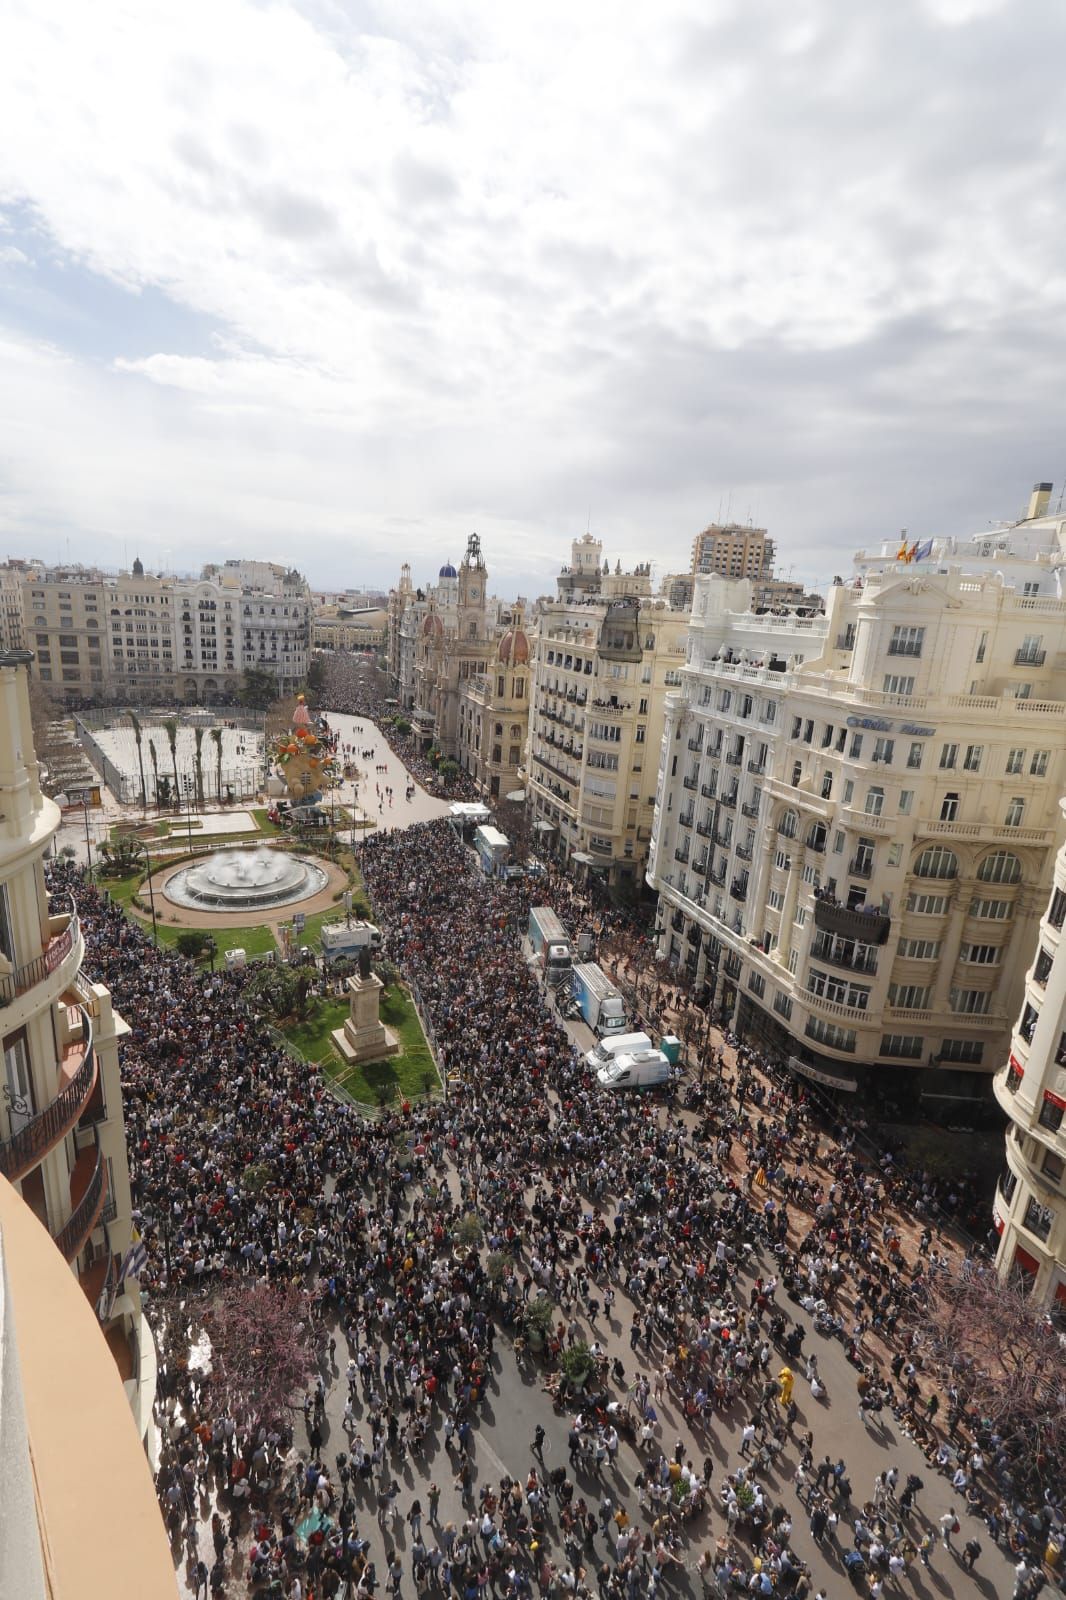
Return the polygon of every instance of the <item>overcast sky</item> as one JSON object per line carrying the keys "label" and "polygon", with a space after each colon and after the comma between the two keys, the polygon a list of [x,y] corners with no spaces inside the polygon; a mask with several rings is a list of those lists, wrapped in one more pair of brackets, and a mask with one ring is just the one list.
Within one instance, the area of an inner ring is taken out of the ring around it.
{"label": "overcast sky", "polygon": [[1066,477],[1062,419],[1065,9],[1046,0],[662,1],[641,7],[595,0],[417,0],[398,6],[348,0],[0,0],[0,554],[191,570],[205,559],[255,554],[298,564],[318,586],[393,582],[405,557],[422,582],[479,531],[498,593],[545,593],[573,538],[590,526],[611,558],[685,570],[694,532],[721,515],[768,525],[779,544],[779,571],[822,583],[882,536],[962,531],[1020,511],[1034,479]]}

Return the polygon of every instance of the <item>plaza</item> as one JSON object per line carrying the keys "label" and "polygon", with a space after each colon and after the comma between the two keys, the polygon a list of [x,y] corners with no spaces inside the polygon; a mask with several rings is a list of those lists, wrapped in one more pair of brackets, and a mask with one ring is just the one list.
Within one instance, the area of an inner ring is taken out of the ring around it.
{"label": "plaza", "polygon": [[[962,1530],[955,1548],[976,1535],[984,1550],[971,1577],[948,1548],[906,1567],[918,1595],[1002,1593],[1013,1565],[914,1441],[905,1409],[859,1421],[855,1374],[841,1342],[814,1333],[812,1317],[779,1295],[789,1325],[805,1328],[804,1356],[817,1356],[822,1400],[797,1361],[796,1418],[778,1446],[775,1403],[764,1409],[761,1384],[731,1376],[718,1397],[695,1405],[696,1387],[678,1353],[683,1344],[705,1351],[707,1306],[758,1353],[759,1317],[743,1332],[756,1289],[782,1268],[766,1241],[742,1254],[754,1149],[744,1102],[754,1092],[733,1045],[713,1035],[725,1072],[695,1111],[602,1098],[586,1083],[579,1059],[586,1034],[560,1028],[512,940],[492,932],[526,890],[484,880],[449,828],[433,820],[402,825],[407,772],[369,723],[332,714],[343,744],[371,752],[359,797],[384,823],[362,848],[365,879],[386,934],[386,956],[418,983],[435,1029],[441,1067],[458,1075],[451,1098],[375,1124],[332,1101],[321,1080],[246,1031],[239,972],[205,983],[178,962],[121,937],[121,915],[86,898],[82,911],[92,953],[130,1015],[161,1004],[169,1030],[196,1040],[196,1062],[173,1069],[167,1053],[144,1039],[126,1053],[130,1138],[144,1151],[133,1180],[146,1223],[150,1280],[163,1292],[211,1289],[221,1274],[301,1272],[321,1303],[319,1402],[311,1396],[278,1480],[307,1490],[309,1461],[319,1462],[302,1516],[317,1506],[338,1535],[342,1513],[382,1578],[399,1551],[398,1593],[419,1592],[427,1580],[415,1548],[452,1543],[485,1489],[561,1467],[592,1509],[607,1495],[640,1534],[663,1546],[661,1583],[698,1594],[697,1561],[730,1537],[749,1571],[754,1549],[747,1531],[731,1527],[721,1485],[740,1470],[754,1475],[814,1586],[840,1594],[852,1521],[889,1468],[924,1482],[916,1517],[887,1508],[915,1545],[954,1505]],[[547,1366],[515,1357],[516,1316],[538,1291],[551,1294],[563,1339],[593,1340],[623,1373],[607,1390],[636,1421],[655,1413],[646,1442],[623,1436],[608,1462],[571,1454],[573,1410],[556,1410],[544,1393]],[[192,1541],[209,1559],[222,1515],[221,1594],[247,1593],[249,1573],[277,1571],[282,1558],[251,1538],[253,1526],[228,1487],[238,1455],[193,1450],[195,1493],[174,1527],[177,1566]],[[540,1543],[561,1575],[571,1561],[605,1573],[601,1594],[645,1593],[651,1569],[616,1553],[614,1533],[597,1532],[572,1549],[559,1499],[553,1498]],[[483,1218],[485,1246],[514,1262],[490,1314],[447,1311],[460,1291],[483,1301],[485,1281],[461,1279],[434,1234],[473,1209]],[[813,1536],[801,1462],[807,1429],[812,1457],[845,1461],[850,1488],[836,1541]],[[252,1153],[275,1175],[265,1203],[211,1216],[189,1172],[239,1170]],[[844,1179],[857,1222],[875,1226],[851,1178],[854,1163],[803,1116],[804,1138],[782,1162],[827,1187]],[[652,1515],[649,1487],[672,1456],[708,1479],[708,1507],[683,1524]],[[189,1454],[188,1422],[215,1413],[209,1386],[198,1393],[168,1370],[162,1414],[164,1463],[175,1465]],[[440,1401],[427,1402],[423,1378],[398,1377],[400,1310],[424,1370],[438,1375]],[[536,1582],[538,1562],[510,1516],[494,1519],[517,1572]],[[698,1260],[714,1262],[716,1238],[733,1259],[710,1299],[686,1289]],[[770,1127],[802,1110],[802,1103],[759,1080],[759,1118]],[[439,1533],[415,1539],[403,1517],[437,1485]],[[177,1171],[148,1134],[162,1104],[187,1160]],[[289,1228],[287,1192],[317,1221],[318,1243],[309,1250]],[[796,1253],[811,1222],[804,1207],[790,1202],[787,1251]],[[392,1251],[410,1255],[413,1281],[405,1287],[384,1259],[396,1229]],[[334,1460],[375,1459],[344,1489]],[[879,1204],[877,1227],[910,1225],[888,1201]],[[512,1593],[506,1574],[487,1550],[495,1592]],[[262,1485],[253,1502],[273,1526],[272,1492]],[[165,1204],[180,1223],[164,1242],[157,1221]],[[743,1444],[752,1420],[769,1454]],[[285,1113],[285,1139],[272,1130],[270,1105]],[[447,806],[416,788],[416,802],[440,813]],[[635,1197],[650,1182],[656,1203],[642,1210]],[[545,1429],[538,1458],[530,1454],[537,1427]],[[219,1141],[212,1128],[248,1131]],[[675,1191],[689,1208],[675,1216]]]}
{"label": "plaza", "polygon": [[136,735],[128,716],[118,715],[107,725],[93,728],[79,719],[78,730],[84,749],[117,800],[132,807],[141,804],[141,776],[143,763],[144,791],[149,807],[160,803],[160,790],[172,806],[176,767],[179,796],[184,806],[197,806],[197,732],[200,736],[200,765],[205,803],[250,799],[261,789],[264,775],[263,733],[253,728],[202,720],[202,713],[182,713],[176,730],[175,752],[172,758],[168,733],[162,719],[145,712],[141,722],[140,760]]}

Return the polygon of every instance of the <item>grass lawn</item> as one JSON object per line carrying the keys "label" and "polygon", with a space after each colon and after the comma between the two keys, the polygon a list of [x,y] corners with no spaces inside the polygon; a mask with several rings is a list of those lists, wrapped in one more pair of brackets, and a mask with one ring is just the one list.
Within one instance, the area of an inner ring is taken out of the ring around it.
{"label": "grass lawn", "polygon": [[[378,1104],[381,1089],[390,1089],[394,1098],[418,1099],[424,1096],[427,1074],[431,1079],[430,1094],[439,1090],[439,1078],[416,1012],[408,994],[401,986],[392,985],[382,993],[380,1017],[399,1036],[402,1052],[381,1062],[347,1065],[334,1053],[329,1043],[329,1028],[341,1026],[348,1010],[347,1005],[339,1006],[340,1016],[323,1029],[327,1047],[325,1054],[309,1057],[322,1062],[324,1069],[354,1099],[368,1105]],[[295,1043],[307,1054],[295,1031],[286,1030]],[[334,1004],[322,1009],[336,1011],[339,1007]]]}
{"label": "grass lawn", "polygon": [[270,821],[266,808],[253,808],[250,813],[257,825],[258,831],[262,834],[275,835],[285,831],[281,826]]}

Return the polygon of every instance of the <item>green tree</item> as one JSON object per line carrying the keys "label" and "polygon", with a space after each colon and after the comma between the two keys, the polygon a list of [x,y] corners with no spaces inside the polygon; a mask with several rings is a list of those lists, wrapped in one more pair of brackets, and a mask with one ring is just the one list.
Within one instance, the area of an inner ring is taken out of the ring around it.
{"label": "green tree", "polygon": [[195,960],[208,953],[210,948],[214,946],[214,941],[211,935],[204,930],[190,929],[179,934],[176,940],[176,948],[179,954]]}
{"label": "green tree", "polygon": [[211,738],[215,747],[216,759],[216,782],[218,803],[222,804],[222,774],[223,752],[223,735],[221,729],[211,729]]}
{"label": "green tree", "polygon": [[437,769],[440,776],[446,785],[452,783],[458,775],[460,770],[457,762],[450,758],[446,758],[440,761]]}
{"label": "green tree", "polygon": [[194,731],[195,750],[194,755],[196,803],[201,808],[204,804],[203,761],[202,749],[205,730],[198,726]]}
{"label": "green tree", "polygon": [[163,724],[170,750],[173,773],[173,795],[175,807],[180,808],[180,782],[178,772],[176,748],[177,743],[178,723],[176,717],[165,718]]}
{"label": "green tree", "polygon": [[160,803],[159,790],[158,757],[155,741],[149,738],[149,751],[153,772],[153,787],[157,809]]}
{"label": "green tree", "polygon": [[142,745],[143,737],[141,724],[139,717],[131,710],[128,714],[133,730],[136,744],[140,778],[141,798],[142,811],[147,811],[146,787]]}
{"label": "green tree", "polygon": [[240,694],[241,702],[250,708],[264,710],[270,707],[278,698],[278,686],[276,676],[263,668],[249,667],[244,670],[244,680]]}

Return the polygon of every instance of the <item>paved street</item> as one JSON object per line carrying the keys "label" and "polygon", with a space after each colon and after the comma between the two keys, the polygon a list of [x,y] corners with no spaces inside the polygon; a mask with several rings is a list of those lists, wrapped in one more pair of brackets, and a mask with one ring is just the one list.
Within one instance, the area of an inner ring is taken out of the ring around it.
{"label": "paved street", "polygon": [[[341,743],[352,745],[355,751],[354,759],[362,775],[358,785],[346,782],[337,793],[342,803],[349,803],[355,796],[356,802],[377,825],[385,827],[403,827],[449,815],[451,801],[432,796],[416,781],[415,793],[410,801],[405,800],[405,791],[411,779],[406,767],[392,751],[383,735],[369,719],[326,710],[325,715],[330,726],[338,733]],[[383,791],[390,785],[393,791],[392,804],[377,794],[377,788]],[[374,753],[369,762],[362,760],[362,749],[372,749]],[[387,770],[381,775],[373,769],[383,763]]]}

